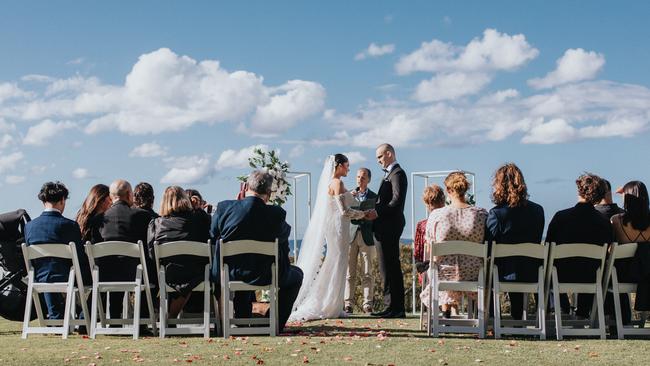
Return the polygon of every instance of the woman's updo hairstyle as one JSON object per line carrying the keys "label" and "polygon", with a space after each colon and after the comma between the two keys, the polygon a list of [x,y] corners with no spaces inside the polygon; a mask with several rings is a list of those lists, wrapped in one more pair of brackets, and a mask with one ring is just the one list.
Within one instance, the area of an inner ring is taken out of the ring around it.
{"label": "woman's updo hairstyle", "polygon": [[457,171],[459,172],[453,172],[448,175],[445,179],[444,183],[447,190],[449,192],[453,191],[456,195],[460,197],[464,197],[470,186],[470,184],[463,172]]}
{"label": "woman's updo hairstyle", "polygon": [[576,179],[576,184],[579,196],[586,200],[588,202],[592,204],[596,204],[600,202],[604,197],[606,193],[606,188],[602,181],[600,177],[594,174],[589,173],[585,173]]}
{"label": "woman's updo hairstyle", "polygon": [[335,164],[335,168],[348,162],[349,161],[347,157],[345,155],[341,154],[335,154],[334,157]]}

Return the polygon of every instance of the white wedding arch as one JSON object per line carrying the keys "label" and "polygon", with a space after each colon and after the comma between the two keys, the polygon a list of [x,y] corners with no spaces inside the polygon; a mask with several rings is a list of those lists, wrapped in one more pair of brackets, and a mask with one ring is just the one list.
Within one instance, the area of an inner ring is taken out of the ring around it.
{"label": "white wedding arch", "polygon": [[[446,170],[444,171],[434,171],[412,172],[411,177],[412,186],[411,193],[411,220],[412,230],[411,234],[412,244],[412,313],[416,314],[416,286],[417,272],[415,267],[414,246],[417,222],[419,221],[416,217],[416,196],[415,191],[419,192],[417,199],[421,199],[420,195],[423,189],[430,184],[430,180],[439,180],[446,177],[449,173],[456,172],[462,172],[471,180],[471,193],[474,198],[475,196],[475,173],[463,170]],[[421,189],[416,189],[416,182],[420,180],[422,178],[424,184]],[[419,219],[426,219],[426,209],[422,203],[419,207],[423,208],[424,213]]]}
{"label": "white wedding arch", "polygon": [[299,254],[298,235],[298,205],[298,182],[302,181],[306,181],[306,198],[307,222],[311,219],[312,203],[312,181],[310,172],[291,172],[287,172],[287,179],[291,179],[293,191],[292,199],[293,218],[292,225],[293,223],[292,229],[294,262],[295,260],[296,262]]}

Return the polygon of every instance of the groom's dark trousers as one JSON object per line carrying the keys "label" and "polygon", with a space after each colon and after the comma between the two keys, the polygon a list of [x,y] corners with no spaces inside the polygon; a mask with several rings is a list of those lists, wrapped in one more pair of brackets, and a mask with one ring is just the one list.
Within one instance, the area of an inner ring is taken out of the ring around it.
{"label": "groom's dark trousers", "polygon": [[[290,314],[302,283],[303,273],[298,267],[290,265],[288,240],[291,228],[285,221],[286,211],[278,206],[266,205],[262,199],[250,196],[240,200],[232,200],[219,202],[212,220],[211,232],[213,239],[222,241],[251,240],[271,242],[278,238],[278,284],[280,288],[278,296],[278,304],[279,330],[282,330]],[[230,279],[243,281],[252,285],[268,285],[271,281],[271,270],[272,258],[268,256],[252,254],[243,254],[228,258],[226,262],[229,267]],[[247,291],[236,292],[233,303],[236,318],[252,317],[252,303],[255,299],[255,292]],[[220,283],[219,252],[218,244],[211,271],[211,280],[215,283]]]}
{"label": "groom's dark trousers", "polygon": [[397,163],[381,183],[378,192],[378,200],[376,204],[376,209],[378,216],[373,225],[374,232],[383,253],[385,276],[384,288],[388,288],[390,293],[390,303],[389,310],[393,313],[404,312],[404,285],[400,259],[400,239],[405,226],[404,208],[407,190],[407,180],[406,173]]}

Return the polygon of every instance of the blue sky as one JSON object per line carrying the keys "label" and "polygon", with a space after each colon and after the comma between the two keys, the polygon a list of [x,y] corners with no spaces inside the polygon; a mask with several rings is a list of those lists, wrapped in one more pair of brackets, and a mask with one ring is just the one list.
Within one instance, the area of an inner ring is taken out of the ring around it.
{"label": "blue sky", "polygon": [[[649,182],[647,134],[650,121],[649,29],[646,22],[650,6],[642,1],[428,2],[350,1],[308,2],[291,1],[275,2],[23,2],[0,4],[0,212],[25,207],[35,216],[41,209],[35,195],[44,181],[58,179],[68,184],[72,194],[65,214],[72,218],[91,185],[124,177],[133,183],[150,181],[159,195],[169,183],[198,188],[211,203],[234,197],[238,187],[235,177],[245,172],[245,158],[252,145],[263,145],[277,150],[296,170],[320,173],[323,156],[338,152],[349,153],[354,167],[367,166],[380,173],[373,157],[376,143],[387,141],[398,147],[398,158],[407,171],[465,169],[477,173],[478,205],[488,208],[491,174],[503,162],[514,161],[524,170],[532,199],[544,206],[548,220],[555,211],[575,204],[576,196],[573,180],[585,170],[607,177],[616,187],[634,178]],[[419,196],[423,186],[419,180],[412,185]],[[304,229],[303,212],[298,230]]]}

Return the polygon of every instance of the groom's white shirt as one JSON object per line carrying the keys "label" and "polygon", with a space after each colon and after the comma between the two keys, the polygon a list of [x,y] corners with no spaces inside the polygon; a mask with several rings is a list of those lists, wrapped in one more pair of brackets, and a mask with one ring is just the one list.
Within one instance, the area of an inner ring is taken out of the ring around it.
{"label": "groom's white shirt", "polygon": [[389,175],[393,168],[398,164],[396,160],[395,162],[391,163],[386,169],[385,167],[385,171],[384,178],[385,178]]}

